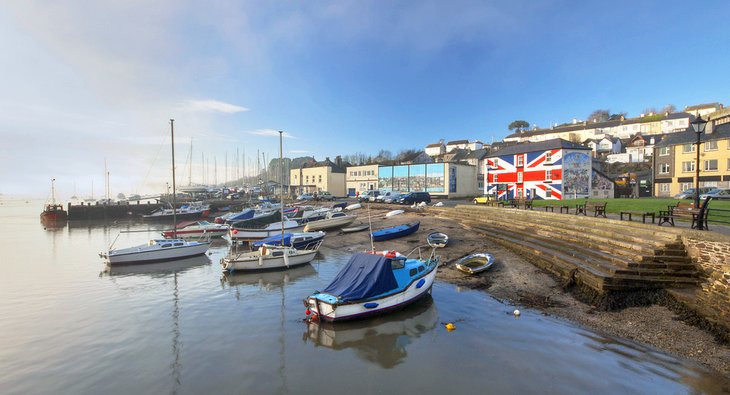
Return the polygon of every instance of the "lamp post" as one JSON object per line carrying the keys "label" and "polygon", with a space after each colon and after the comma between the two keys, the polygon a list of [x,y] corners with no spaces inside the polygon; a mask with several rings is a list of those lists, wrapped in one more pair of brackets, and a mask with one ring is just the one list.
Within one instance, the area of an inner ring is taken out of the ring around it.
{"label": "lamp post", "polygon": [[691,123],[693,129],[696,134],[697,139],[696,142],[696,159],[695,190],[694,203],[695,209],[699,209],[699,185],[700,163],[700,152],[701,136],[705,129],[707,122],[706,120],[702,119],[701,115],[698,115]]}

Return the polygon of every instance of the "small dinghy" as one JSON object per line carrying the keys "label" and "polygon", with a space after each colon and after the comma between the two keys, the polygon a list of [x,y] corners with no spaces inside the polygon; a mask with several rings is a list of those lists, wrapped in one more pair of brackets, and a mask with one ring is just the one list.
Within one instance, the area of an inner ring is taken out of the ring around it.
{"label": "small dinghy", "polygon": [[387,218],[389,218],[404,213],[404,210],[394,210],[389,212],[384,216]]}
{"label": "small dinghy", "polygon": [[359,209],[363,206],[359,203],[354,203],[356,204],[352,204],[345,207],[345,210],[350,211],[358,209]]}
{"label": "small dinghy", "polygon": [[341,227],[341,232],[344,233],[353,233],[363,231],[368,229],[370,225],[365,224],[361,224],[363,225],[358,225],[350,227],[342,228]]}
{"label": "small dinghy", "polygon": [[437,232],[431,232],[427,237],[427,243],[432,247],[439,248],[443,248],[447,246],[449,241],[449,237],[445,233]]}
{"label": "small dinghy", "polygon": [[372,232],[372,237],[373,241],[382,241],[406,236],[416,232],[419,228],[420,222],[413,223],[409,223],[381,229],[376,231]]}
{"label": "small dinghy", "polygon": [[494,258],[491,254],[487,253],[476,253],[464,257],[456,262],[456,268],[459,270],[468,274],[476,274],[489,269],[494,263]]}

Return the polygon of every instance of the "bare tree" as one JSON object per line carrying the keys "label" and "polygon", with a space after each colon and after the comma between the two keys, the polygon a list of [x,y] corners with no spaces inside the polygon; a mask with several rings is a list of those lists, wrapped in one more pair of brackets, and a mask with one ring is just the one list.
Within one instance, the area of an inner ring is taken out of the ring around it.
{"label": "bare tree", "polygon": [[610,114],[610,110],[606,109],[596,109],[598,110],[594,110],[588,117],[587,120],[593,122],[604,122],[608,120],[609,120]]}
{"label": "bare tree", "polygon": [[676,112],[676,106],[673,104],[666,104],[662,109],[662,113],[668,113],[670,114]]}

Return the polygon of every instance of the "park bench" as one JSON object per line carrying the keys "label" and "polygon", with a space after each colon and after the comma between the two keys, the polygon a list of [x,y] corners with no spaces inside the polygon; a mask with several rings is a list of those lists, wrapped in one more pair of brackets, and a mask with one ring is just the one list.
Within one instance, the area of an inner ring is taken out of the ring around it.
{"label": "park bench", "polygon": [[[668,210],[660,210],[658,225],[660,226],[665,223],[669,223],[671,226],[675,226],[674,219],[684,219],[691,220],[691,228],[696,228],[698,224],[698,220],[701,213],[701,209],[695,208],[694,203],[680,201],[675,205],[668,206]],[[706,215],[703,219],[704,228],[707,229],[707,218]]]}
{"label": "park bench", "polygon": [[587,211],[594,211],[594,217],[602,216],[602,217],[606,218],[606,211],[605,213],[607,202],[587,202],[585,203],[576,205],[576,215],[580,214],[587,215]]}
{"label": "park bench", "polygon": [[646,223],[647,216],[651,218],[652,223],[655,223],[655,212],[641,211],[621,211],[620,214],[620,220],[624,220],[624,216],[628,216],[628,221],[632,221],[632,215],[641,216],[643,221],[641,222]]}
{"label": "park bench", "polygon": [[532,205],[533,201],[532,199],[510,199],[507,205],[513,208],[517,208],[532,209]]}

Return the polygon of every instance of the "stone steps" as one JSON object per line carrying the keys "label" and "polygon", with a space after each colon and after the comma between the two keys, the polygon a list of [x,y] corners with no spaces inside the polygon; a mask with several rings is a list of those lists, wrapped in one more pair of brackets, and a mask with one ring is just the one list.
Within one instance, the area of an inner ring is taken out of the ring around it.
{"label": "stone steps", "polygon": [[612,291],[625,291],[660,288],[678,285],[683,286],[698,283],[699,275],[687,254],[679,233],[674,230],[643,224],[599,218],[502,208],[466,206],[462,205],[455,208],[429,208],[430,212],[437,216],[452,219],[496,242],[534,257],[538,265],[566,280],[589,287],[600,294]]}

